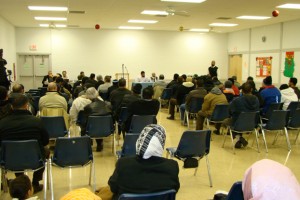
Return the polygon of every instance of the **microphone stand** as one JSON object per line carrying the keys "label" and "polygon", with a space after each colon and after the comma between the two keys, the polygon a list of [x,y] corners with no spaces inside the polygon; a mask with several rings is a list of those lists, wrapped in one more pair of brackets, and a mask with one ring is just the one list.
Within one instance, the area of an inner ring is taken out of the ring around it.
{"label": "microphone stand", "polygon": [[122,77],[124,80],[124,64],[122,64]]}

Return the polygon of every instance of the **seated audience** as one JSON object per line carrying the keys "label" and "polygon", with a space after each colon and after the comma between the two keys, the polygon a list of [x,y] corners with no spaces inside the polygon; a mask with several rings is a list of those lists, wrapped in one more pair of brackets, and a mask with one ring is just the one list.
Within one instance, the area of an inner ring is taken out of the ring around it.
{"label": "seated audience", "polygon": [[224,88],[223,92],[226,97],[227,101],[230,103],[233,99],[235,95],[235,93],[233,89],[232,88],[232,82],[228,80],[226,82],[225,80]]}
{"label": "seated audience", "polygon": [[21,175],[12,180],[11,181],[9,185],[9,191],[10,195],[13,199],[14,200],[38,200],[38,196],[32,197],[34,191],[33,190],[29,177],[26,175]]}
{"label": "seated audience", "polygon": [[95,88],[98,89],[100,85],[104,84],[104,83],[102,75],[99,75],[95,78],[97,79],[97,83],[95,84]]}
{"label": "seated audience", "polygon": [[288,82],[289,87],[293,88],[299,100],[300,98],[300,91],[298,87],[296,86],[297,82],[297,78],[293,77],[294,78],[290,78],[289,83]]}
{"label": "seated audience", "polygon": [[107,91],[108,99],[110,99],[110,96],[113,91],[119,88],[118,83],[119,81],[115,79],[112,81],[112,85],[108,87]]}
{"label": "seated audience", "polygon": [[97,88],[99,93],[107,93],[109,86],[110,88],[112,84],[111,83],[111,77],[107,75],[107,76],[104,77],[104,81],[106,81]]}
{"label": "seated audience", "polygon": [[159,98],[161,95],[164,89],[166,88],[167,84],[164,80],[164,76],[165,75],[161,74],[159,75],[159,79],[155,81],[155,83],[153,85],[154,93],[154,97],[152,98],[156,99],[160,99]]}
{"label": "seated audience", "polygon": [[300,187],[299,183],[297,179],[291,170],[287,167],[275,161],[267,159],[263,159],[254,163],[253,165],[246,170],[242,184],[244,199],[247,200],[284,200],[282,199],[291,200],[295,200],[299,199],[300,195]]}
{"label": "seated audience", "polygon": [[91,73],[89,79],[85,82],[91,84],[93,88],[94,87],[95,87],[97,83],[97,81],[95,79],[95,74],[93,73]]}
{"label": "seated audience", "polygon": [[179,76],[176,72],[173,76],[173,80],[169,83],[168,83],[166,87],[169,88],[173,88],[171,87],[175,84],[177,84],[177,80]]}
{"label": "seated audience", "polygon": [[283,104],[283,108],[281,109],[286,110],[287,110],[288,106],[289,106],[290,102],[294,101],[298,101],[298,98],[294,90],[286,84],[282,84],[279,89],[280,89],[281,97],[281,101]]}
{"label": "seated audience", "polygon": [[135,193],[139,194],[146,193],[157,192],[165,190],[174,189],[178,192],[180,185],[178,176],[179,172],[178,163],[174,160],[163,158],[164,147],[166,138],[165,130],[161,125],[152,124],[145,127],[142,131],[136,143],[136,157],[125,157],[121,158],[117,161],[115,170],[108,182],[110,189],[113,194],[113,199],[118,199],[119,196],[124,193]]}
{"label": "seated audience", "polygon": [[8,99],[8,92],[6,88],[7,87],[1,86],[0,87],[0,120],[9,115],[12,111],[12,109],[10,101]]}
{"label": "seated audience", "polygon": [[241,85],[240,84],[237,80],[237,76],[233,76],[231,77],[234,81],[234,85],[238,88],[240,88]]}
{"label": "seated audience", "polygon": [[232,88],[235,94],[233,95],[238,96],[240,95],[240,93],[239,89],[235,84],[235,80],[231,78],[227,79],[232,82]]}

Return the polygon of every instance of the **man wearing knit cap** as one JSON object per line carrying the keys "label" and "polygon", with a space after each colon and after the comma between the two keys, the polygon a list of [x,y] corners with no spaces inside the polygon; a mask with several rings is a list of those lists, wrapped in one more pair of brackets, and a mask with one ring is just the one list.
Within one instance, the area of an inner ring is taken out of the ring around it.
{"label": "man wearing knit cap", "polygon": [[263,100],[262,111],[262,115],[265,115],[271,103],[280,103],[281,101],[281,94],[278,88],[277,88],[273,85],[272,84],[272,78],[270,75],[263,80],[263,85],[264,89],[260,92],[260,94]]}

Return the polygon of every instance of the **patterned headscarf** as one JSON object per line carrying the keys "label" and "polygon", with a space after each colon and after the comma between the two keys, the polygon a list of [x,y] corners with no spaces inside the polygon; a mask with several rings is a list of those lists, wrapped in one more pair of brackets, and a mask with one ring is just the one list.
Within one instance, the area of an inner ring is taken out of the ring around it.
{"label": "patterned headscarf", "polygon": [[79,188],[81,189],[76,189],[71,191],[64,196],[59,199],[61,200],[101,200],[101,198],[93,193],[89,190],[86,188]]}
{"label": "patterned headscarf", "polygon": [[147,159],[151,157],[152,156],[162,157],[163,152],[166,138],[165,131],[165,130],[162,126],[155,124],[150,124],[145,127],[142,131],[136,143],[136,154],[145,159]]}

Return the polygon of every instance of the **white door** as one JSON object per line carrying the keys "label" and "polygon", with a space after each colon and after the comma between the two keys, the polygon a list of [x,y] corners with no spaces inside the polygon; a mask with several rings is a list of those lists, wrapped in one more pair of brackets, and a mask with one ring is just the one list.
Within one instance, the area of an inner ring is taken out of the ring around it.
{"label": "white door", "polygon": [[30,89],[35,89],[39,87],[42,87],[42,80],[45,75],[47,75],[49,70],[51,70],[50,63],[50,56],[48,55],[18,55],[18,62],[17,66],[18,72],[18,82],[24,85],[26,91]]}

